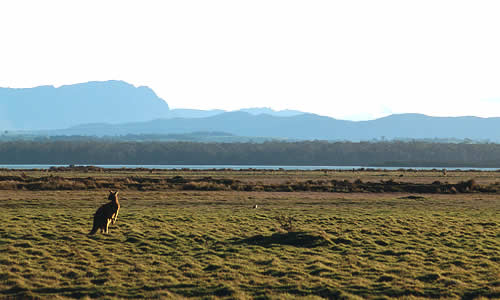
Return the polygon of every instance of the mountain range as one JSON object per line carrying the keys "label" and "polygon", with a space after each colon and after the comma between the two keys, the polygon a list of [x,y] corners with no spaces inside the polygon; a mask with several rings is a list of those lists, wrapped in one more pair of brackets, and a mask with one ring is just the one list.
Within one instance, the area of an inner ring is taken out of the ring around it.
{"label": "mountain range", "polygon": [[112,136],[131,134],[184,134],[194,132],[226,132],[236,136],[277,138],[293,140],[341,140],[360,141],[378,139],[466,139],[487,141],[500,141],[500,133],[493,128],[500,128],[500,118],[457,117],[457,118],[432,117],[416,114],[393,115],[375,120],[358,122],[341,120],[310,114],[304,114],[288,117],[279,117],[266,114],[253,115],[245,112],[228,112],[204,118],[181,118],[159,119],[146,122],[138,122],[119,124],[86,124],[65,129],[42,132],[46,135],[81,135]]}
{"label": "mountain range", "polygon": [[346,140],[357,141],[377,139],[458,139],[487,140],[500,143],[500,118],[458,117],[434,117],[418,114],[401,114],[368,121],[348,121],[291,110],[275,111],[268,108],[252,108],[229,112],[220,110],[170,109],[166,101],[160,98],[149,87],[137,87],[122,81],[105,81],[84,83],[59,87],[47,86],[20,89],[0,88],[0,129],[37,135],[77,135],[114,136],[132,134],[152,134],[156,135],[181,134],[196,132],[223,132],[237,136],[275,138],[294,140]]}
{"label": "mountain range", "polygon": [[101,122],[117,123],[146,121],[164,116],[169,110],[168,104],[160,98],[148,87],[135,87],[122,81],[106,81],[104,82],[92,82],[62,86],[57,88],[53,86],[42,86],[31,88],[0,88],[0,128],[15,130],[52,129],[64,128],[84,123]]}

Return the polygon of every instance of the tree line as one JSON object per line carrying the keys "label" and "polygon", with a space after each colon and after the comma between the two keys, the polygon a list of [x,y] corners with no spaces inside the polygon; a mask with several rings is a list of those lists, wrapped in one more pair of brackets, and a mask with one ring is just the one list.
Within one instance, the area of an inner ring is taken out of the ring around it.
{"label": "tree line", "polygon": [[285,142],[273,141],[261,143],[207,143],[185,142],[122,142],[89,140],[85,141],[20,141],[0,142],[0,164],[123,164],[156,165],[164,164],[177,165],[197,164],[202,165],[306,165],[349,166],[456,167],[485,167],[500,168],[500,144],[477,144],[433,143],[419,141],[405,142],[400,141],[382,142],[333,142],[319,141]]}

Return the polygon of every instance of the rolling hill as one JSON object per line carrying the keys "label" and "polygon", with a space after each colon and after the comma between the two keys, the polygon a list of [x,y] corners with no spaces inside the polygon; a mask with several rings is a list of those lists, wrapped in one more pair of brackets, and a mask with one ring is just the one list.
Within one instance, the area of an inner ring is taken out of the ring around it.
{"label": "rolling hill", "polygon": [[465,139],[500,142],[500,133],[494,128],[500,128],[500,118],[454,117],[432,117],[424,115],[412,114],[393,115],[375,120],[358,122],[341,120],[310,114],[304,114],[288,117],[278,117],[264,114],[254,115],[243,112],[229,112],[203,118],[182,118],[160,119],[150,121],[119,124],[89,124],[58,130],[38,132],[47,135],[81,135],[114,136],[130,134],[184,134],[194,132],[226,132],[236,136],[253,137],[251,136],[297,140],[342,140],[357,141],[381,139]]}

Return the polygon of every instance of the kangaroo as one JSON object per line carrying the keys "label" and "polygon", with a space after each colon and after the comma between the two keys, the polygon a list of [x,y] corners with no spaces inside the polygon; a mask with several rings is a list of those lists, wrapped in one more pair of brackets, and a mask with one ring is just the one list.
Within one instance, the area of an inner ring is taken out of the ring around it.
{"label": "kangaroo", "polygon": [[110,223],[114,224],[116,221],[120,207],[118,199],[118,191],[115,192],[111,191],[108,197],[109,203],[103,205],[98,209],[94,215],[93,227],[89,234],[92,235],[96,233],[100,229],[102,233],[108,233],[108,228]]}

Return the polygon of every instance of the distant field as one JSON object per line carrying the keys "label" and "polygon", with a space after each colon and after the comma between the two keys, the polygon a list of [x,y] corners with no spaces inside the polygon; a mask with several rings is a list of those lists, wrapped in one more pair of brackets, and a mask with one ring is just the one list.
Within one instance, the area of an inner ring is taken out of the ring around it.
{"label": "distant field", "polygon": [[287,192],[371,192],[381,193],[386,192],[398,192],[444,194],[467,193],[500,193],[500,171],[449,171],[445,173],[441,170],[399,170],[393,171],[372,169],[372,170],[357,169],[349,170],[258,170],[254,169],[232,170],[186,170],[112,169],[93,167],[61,167],[48,170],[18,170],[0,169],[0,190],[85,190],[108,189],[149,191],[170,190],[250,191]]}
{"label": "distant field", "polygon": [[[448,172],[445,177],[440,171],[413,172],[309,171],[189,171],[109,170],[5,171],[0,172],[0,218],[4,221],[0,227],[0,298],[204,298],[269,299],[308,298],[312,299],[329,298],[500,298],[500,199],[498,193],[481,191],[482,187],[495,187],[500,179],[497,172]],[[368,182],[389,181],[428,184],[438,181],[454,184],[473,180],[475,186],[467,191],[427,193],[387,192],[322,192],[306,191],[280,192],[269,190],[235,191],[222,182],[220,188],[209,191],[184,187],[194,182],[217,184],[214,179],[236,180],[249,186],[286,185],[310,181],[332,186],[331,181]],[[117,222],[107,235],[88,236],[95,210],[107,201],[107,189],[120,186],[121,211]],[[72,190],[66,188],[76,177],[91,180]],[[141,179],[160,179],[150,182],[143,191],[136,184]],[[56,177],[47,187],[36,180],[47,176]],[[195,181],[211,176],[212,181]]]}

